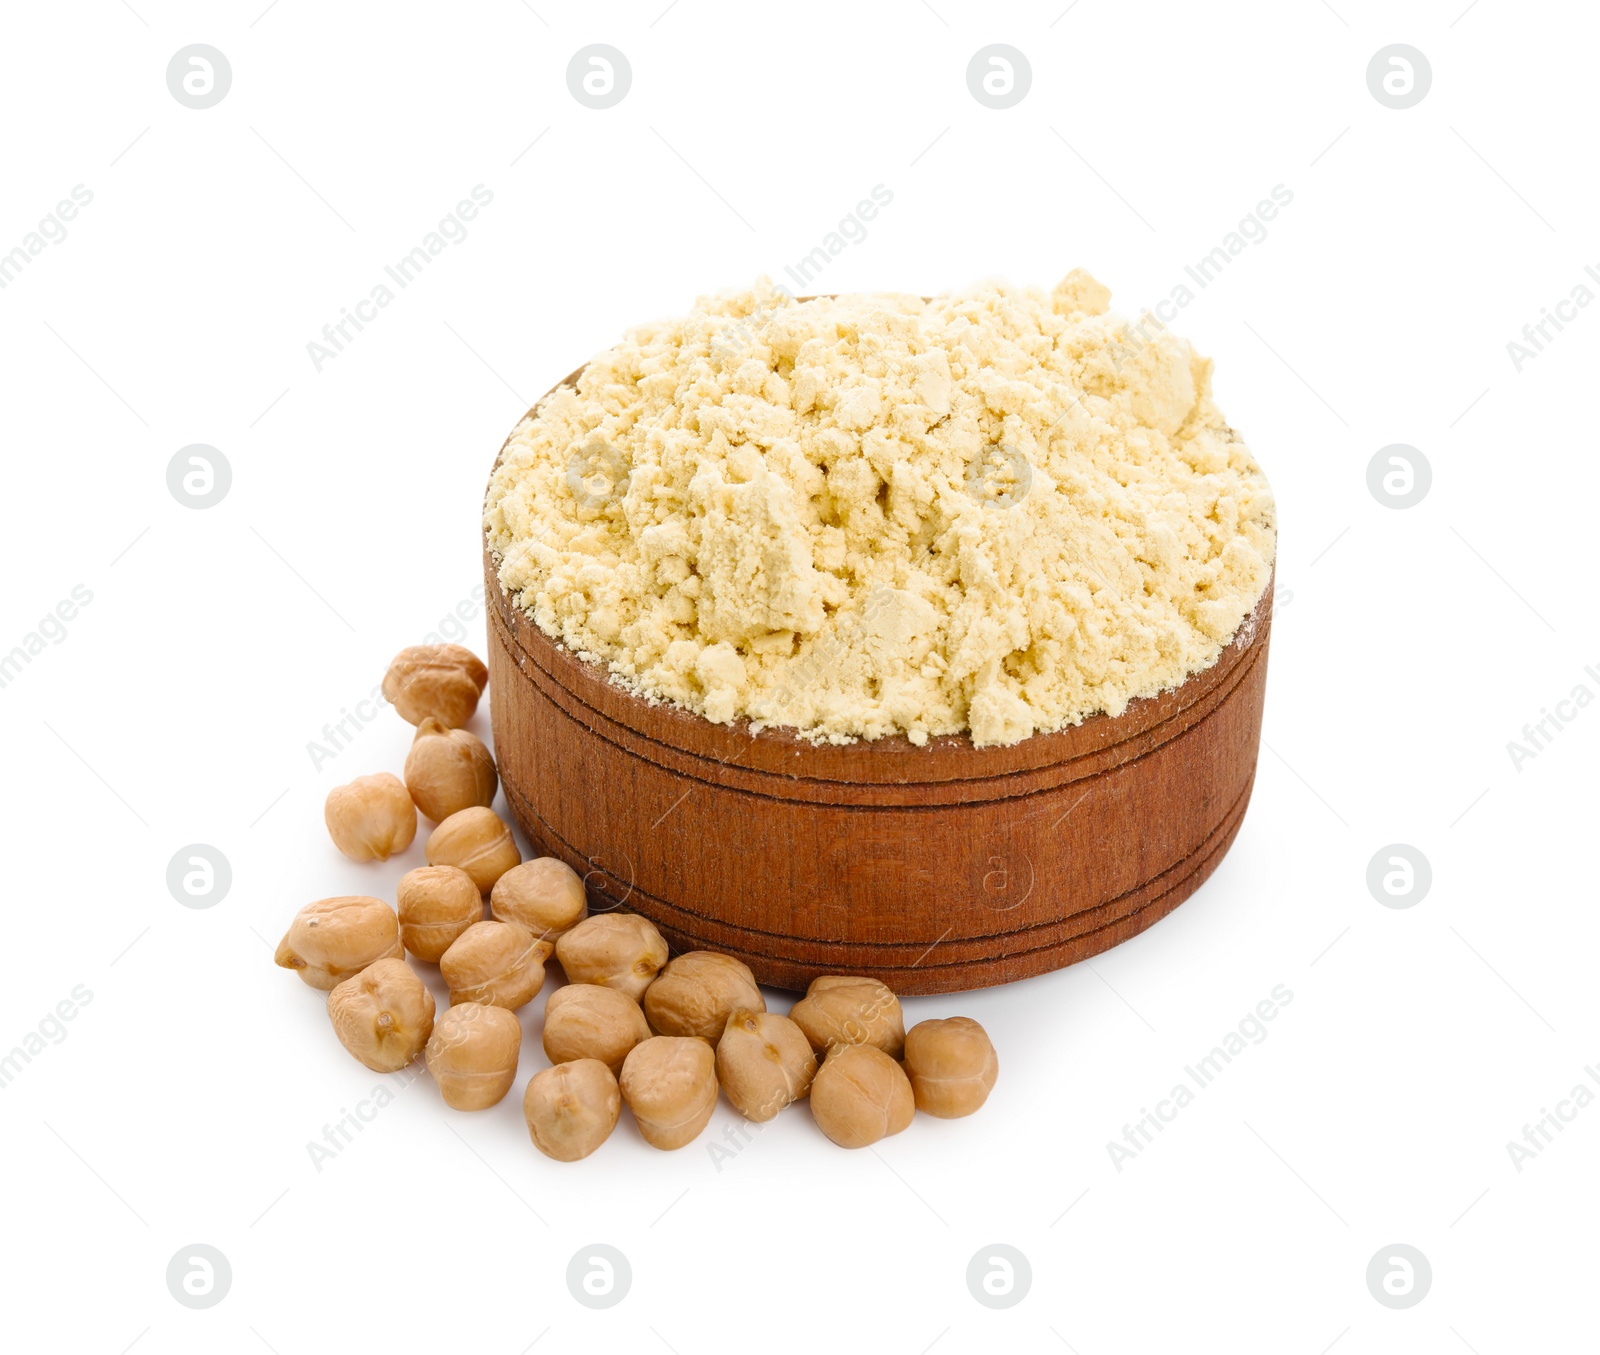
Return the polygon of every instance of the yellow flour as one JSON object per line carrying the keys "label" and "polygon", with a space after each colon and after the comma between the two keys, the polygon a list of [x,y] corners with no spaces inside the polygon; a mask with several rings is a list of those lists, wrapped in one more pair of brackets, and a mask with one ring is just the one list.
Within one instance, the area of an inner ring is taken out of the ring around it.
{"label": "yellow flour", "polygon": [[1210,362],[1150,320],[1147,339],[1107,312],[1109,291],[1079,270],[1051,291],[990,286],[932,300],[876,293],[794,303],[762,279],[751,292],[700,299],[687,317],[637,327],[517,426],[490,486],[484,522],[503,585],[543,630],[641,695],[680,703],[719,723],[742,718],[837,742],[903,733],[913,741],[968,730],[976,744],[1008,744],[1167,689],[1214,662],[1265,589],[1275,552],[1275,510],[1265,475],[1211,402]]}

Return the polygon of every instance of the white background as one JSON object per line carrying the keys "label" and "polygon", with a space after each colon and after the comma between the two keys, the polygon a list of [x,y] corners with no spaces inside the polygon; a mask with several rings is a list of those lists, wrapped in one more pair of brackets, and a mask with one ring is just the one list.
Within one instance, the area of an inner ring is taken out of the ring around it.
{"label": "white background", "polygon": [[[1281,0],[1249,4],[878,0],[794,5],[483,0],[464,6],[87,0],[5,7],[0,83],[5,143],[0,252],[19,244],[78,183],[94,201],[0,293],[5,505],[0,653],[82,584],[94,599],[0,694],[7,852],[0,1051],[22,1043],[79,984],[93,997],[2,1091],[8,1345],[68,1351],[590,1350],[1177,1351],[1506,1353],[1590,1347],[1600,1108],[1587,1108],[1519,1172],[1505,1146],[1600,1066],[1592,841],[1600,709],[1591,706],[1518,771],[1505,745],[1600,666],[1594,590],[1596,306],[1517,372],[1505,345],[1598,267],[1593,9],[1575,4]],[[331,893],[391,891],[422,850],[364,869],[339,858],[320,825],[326,790],[356,774],[400,767],[411,730],[389,711],[318,770],[306,746],[463,601],[480,652],[478,503],[497,445],[531,400],[632,324],[797,261],[880,182],[894,201],[825,273],[826,289],[943,290],[992,276],[1049,286],[1074,265],[1095,271],[1128,314],[1157,301],[1278,183],[1294,201],[1173,326],[1216,359],[1218,399],[1273,478],[1283,527],[1265,739],[1254,802],[1234,849],[1205,888],[1154,930],[1089,964],[1000,990],[907,1001],[907,1018],[970,1013],[992,1032],[1003,1072],[985,1112],[843,1153],[794,1109],[717,1170],[705,1147],[738,1118],[723,1104],[701,1143],[663,1155],[625,1124],[590,1161],[560,1167],[533,1152],[519,1116],[522,1082],[542,1063],[534,1005],[517,1088],[491,1112],[450,1113],[424,1074],[318,1172],[306,1146],[377,1085],[333,1040],[319,996],[271,964],[271,947],[302,903]],[[305,348],[479,183],[494,195],[469,232],[318,373]],[[1106,1148],[1279,983],[1294,999],[1249,1050],[1120,1172]],[[621,1248],[634,1270],[626,1300],[593,1313],[567,1292],[567,1259],[594,1241]],[[234,884],[214,909],[180,908],[164,884],[168,859],[194,841],[225,853]],[[618,107],[594,112],[567,91],[566,62],[592,41],[626,53],[634,84]],[[1373,853],[1398,841],[1427,855],[1434,885],[1416,908],[1380,908],[1364,883]],[[993,41],[1026,53],[1034,83],[1014,109],[985,109],[967,92],[967,60]],[[191,1312],[167,1292],[168,1258],[197,1241],[221,1249],[234,1274],[223,1303]],[[1366,489],[1368,460],[1394,441],[1422,449],[1434,484],[1417,508],[1386,509]],[[1392,1312],[1367,1292],[1368,1259],[1394,1242],[1419,1247],[1434,1270],[1424,1302]],[[226,99],[196,112],[168,94],[168,58],[195,41],[222,49],[234,73]],[[969,1258],[997,1242],[1029,1257],[1032,1292],[1007,1312],[979,1306],[964,1281]],[[1395,112],[1368,93],[1367,61],[1395,41],[1426,53],[1434,82],[1420,105]],[[176,449],[200,441],[226,454],[234,484],[214,509],[180,506],[164,479]]]}

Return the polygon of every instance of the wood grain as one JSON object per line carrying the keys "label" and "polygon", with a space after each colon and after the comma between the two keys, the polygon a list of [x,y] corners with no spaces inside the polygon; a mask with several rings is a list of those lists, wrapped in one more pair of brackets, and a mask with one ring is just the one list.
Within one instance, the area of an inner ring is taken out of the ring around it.
{"label": "wood grain", "polygon": [[560,857],[585,877],[593,909],[624,907],[652,917],[675,950],[715,949],[739,956],[765,984],[798,990],[824,972],[872,975],[905,995],[977,988],[1037,974],[1092,956],[1148,928],[1200,887],[1231,845],[1248,805],[1257,758],[1270,636],[1272,584],[1218,661],[1177,688],[1068,729],[999,748],[976,748],[965,735],[936,738],[920,749],[902,737],[819,747],[776,728],[753,734],[745,722],[718,726],[683,708],[642,701],[545,636],[499,587],[496,559],[484,550],[492,720],[500,775],[513,815],[541,852]]}

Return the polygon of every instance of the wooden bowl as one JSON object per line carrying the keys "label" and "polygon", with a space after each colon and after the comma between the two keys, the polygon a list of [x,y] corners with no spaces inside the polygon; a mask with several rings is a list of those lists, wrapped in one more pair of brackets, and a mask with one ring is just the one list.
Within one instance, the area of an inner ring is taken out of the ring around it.
{"label": "wooden bowl", "polygon": [[652,918],[675,951],[709,949],[736,955],[767,985],[800,990],[822,973],[869,974],[903,995],[967,990],[1035,975],[1093,956],[1145,930],[1197,890],[1231,846],[1249,802],[1257,759],[1270,634],[1272,583],[1216,663],[1167,693],[1131,702],[1123,713],[1003,747],[976,748],[966,735],[932,738],[920,749],[901,736],[841,746],[812,744],[776,728],[753,735],[746,722],[720,726],[678,706],[650,703],[609,682],[604,671],[550,640],[500,587],[493,553],[484,550],[492,723],[501,780],[512,814],[541,852],[562,858],[585,878],[593,910],[624,907]]}

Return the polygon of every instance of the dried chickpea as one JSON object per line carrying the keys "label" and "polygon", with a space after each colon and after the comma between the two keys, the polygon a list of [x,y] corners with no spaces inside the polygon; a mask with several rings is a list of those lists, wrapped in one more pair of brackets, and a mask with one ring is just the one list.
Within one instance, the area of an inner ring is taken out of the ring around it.
{"label": "dried chickpea", "polygon": [[544,1069],[530,1078],[523,1100],[524,1115],[533,1144],[547,1156],[562,1162],[578,1161],[592,1153],[609,1137],[620,1116],[621,1096],[613,1071],[597,1060],[585,1058]]}
{"label": "dried chickpea", "polygon": [[652,923],[638,914],[608,913],[588,917],[558,938],[555,953],[569,981],[615,988],[638,1001],[667,960],[669,952],[665,941]]}
{"label": "dried chickpea", "polygon": [[716,1066],[719,1082],[730,1103],[747,1119],[757,1122],[771,1120],[783,1107],[807,1095],[817,1071],[817,1060],[804,1032],[788,1017],[762,1010],[739,1010],[732,1011],[716,1048]]}
{"label": "dried chickpea", "polygon": [[669,961],[647,988],[641,1004],[652,1029],[659,1034],[698,1037],[715,1046],[722,1034],[731,1012],[739,1008],[765,1012],[765,1001],[749,968],[735,958],[719,953],[701,951],[685,953]]}
{"label": "dried chickpea", "polygon": [[407,872],[396,887],[401,939],[405,949],[418,959],[436,964],[452,943],[473,924],[484,919],[482,897],[476,884],[467,873],[454,866],[424,866]]}
{"label": "dried chickpea", "polygon": [[307,985],[325,992],[332,989],[379,959],[403,957],[396,913],[382,900],[366,896],[340,896],[318,900],[303,907],[290,924],[274,955],[276,965],[297,971]]}
{"label": "dried chickpea", "polygon": [[512,923],[481,921],[472,924],[451,944],[439,961],[441,975],[449,987],[452,1005],[471,1002],[515,1010],[532,1000],[544,983],[544,963],[552,951],[551,943],[534,938],[526,929]]}
{"label": "dried chickpea", "polygon": [[968,1017],[924,1020],[916,1025],[906,1034],[904,1068],[910,1079],[917,1109],[939,1118],[956,1118],[972,1114],[983,1105],[995,1083],[998,1070],[997,1055],[983,1026]]}
{"label": "dried chickpea", "polygon": [[555,857],[538,857],[506,871],[494,884],[490,898],[491,913],[495,918],[518,923],[539,936],[553,941],[585,918],[587,911],[587,900],[582,880],[566,863]]}
{"label": "dried chickpea", "polygon": [[509,1090],[515,1078],[522,1037],[521,1025],[515,1014],[502,1008],[472,1003],[451,1006],[436,1023],[426,1048],[426,1063],[446,1103],[457,1110],[480,1110],[498,1103]]}
{"label": "dried chickpea", "polygon": [[494,759],[484,743],[465,729],[451,728],[430,716],[421,721],[404,766],[404,781],[413,803],[427,817],[438,823],[464,808],[492,805],[499,782]]}
{"label": "dried chickpea", "polygon": [[713,1112],[719,1092],[712,1049],[704,1040],[686,1037],[655,1036],[636,1045],[626,1058],[619,1081],[621,1095],[631,1109],[646,1142],[659,1149],[672,1150],[688,1144],[704,1129]]}
{"label": "dried chickpea", "polygon": [[433,1029],[435,1008],[433,996],[403,959],[388,958],[379,960],[335,987],[328,996],[328,1011],[337,1036],[348,1051],[365,1066],[380,1073],[396,1072],[410,1064],[425,1047]]}
{"label": "dried chickpea", "polygon": [[543,1050],[554,1065],[584,1059],[601,1061],[614,1075],[620,1072],[624,1060],[634,1046],[651,1037],[651,1031],[637,1002],[622,991],[591,984],[573,983],[554,990],[544,1009]]}
{"label": "dried chickpea", "polygon": [[416,809],[404,784],[389,772],[360,777],[329,792],[325,802],[325,822],[334,844],[344,855],[357,862],[382,861],[410,846],[415,836],[417,823]]}
{"label": "dried chickpea", "polygon": [[474,712],[489,676],[486,667],[469,649],[453,644],[411,646],[394,657],[382,682],[382,692],[405,721],[417,726],[429,716],[454,729],[464,725]]}
{"label": "dried chickpea", "polygon": [[837,1045],[870,1044],[894,1058],[900,1057],[904,1047],[904,1023],[900,1001],[890,989],[873,978],[843,976],[820,976],[810,984],[805,998],[795,1004],[788,1015],[803,1029],[814,1050],[820,1055]]}
{"label": "dried chickpea", "polygon": [[459,811],[438,824],[427,840],[425,854],[429,865],[455,865],[471,876],[482,894],[488,894],[501,876],[520,862],[520,854],[509,826],[487,807],[473,806]]}
{"label": "dried chickpea", "polygon": [[815,1121],[827,1137],[843,1148],[865,1147],[907,1128],[914,1115],[914,1095],[905,1071],[887,1054],[872,1044],[834,1045],[812,1082],[810,1102]]}

